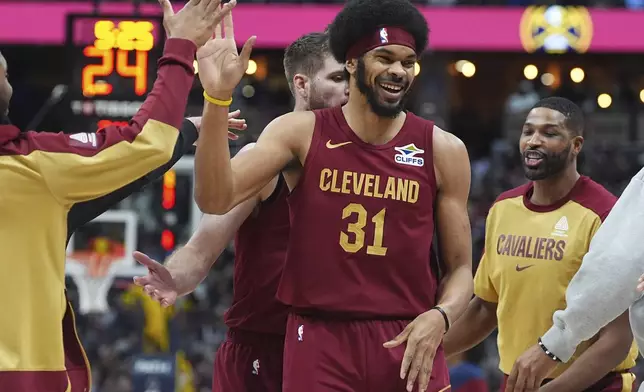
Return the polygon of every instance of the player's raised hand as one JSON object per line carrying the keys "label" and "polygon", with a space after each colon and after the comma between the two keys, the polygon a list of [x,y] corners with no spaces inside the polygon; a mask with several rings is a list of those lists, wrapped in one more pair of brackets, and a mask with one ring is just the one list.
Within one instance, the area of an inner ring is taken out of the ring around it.
{"label": "player's raised hand", "polygon": [[423,392],[427,390],[433,366],[434,359],[436,351],[442,340],[445,333],[445,320],[439,311],[435,310],[431,310],[422,314],[412,321],[400,334],[390,341],[383,344],[384,348],[392,348],[397,347],[406,342],[406,347],[401,366],[400,375],[401,379],[407,378],[407,391],[412,392],[417,379],[419,391]]}
{"label": "player's raised hand", "polygon": [[233,0],[221,6],[221,0],[189,0],[181,10],[175,14],[172,6],[169,0],[158,0],[163,10],[163,23],[168,38],[180,38],[189,40],[195,43],[199,47],[203,46],[211,37],[214,27],[221,22],[225,15],[229,14],[232,9],[236,4],[236,0]]}
{"label": "player's raised hand", "polygon": [[162,306],[167,307],[175,303],[178,296],[177,288],[173,278],[167,268],[160,263],[152,259],[142,252],[134,252],[133,256],[136,261],[148,268],[148,275],[140,277],[134,277],[134,284],[141,286],[150,297],[158,301]]}
{"label": "player's raised hand", "polygon": [[240,53],[238,52],[234,34],[232,13],[228,12],[223,19],[223,35],[221,24],[217,25],[215,29],[215,37],[207,42],[204,46],[197,51],[197,57],[199,69],[199,76],[202,85],[207,94],[216,99],[226,100],[230,98],[233,91],[245,73],[256,37],[252,36],[245,43]]}

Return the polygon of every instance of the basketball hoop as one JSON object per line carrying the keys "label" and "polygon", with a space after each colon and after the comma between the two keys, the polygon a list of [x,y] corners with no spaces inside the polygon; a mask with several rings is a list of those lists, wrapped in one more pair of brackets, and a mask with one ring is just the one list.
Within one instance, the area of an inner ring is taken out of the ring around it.
{"label": "basketball hoop", "polygon": [[137,217],[135,211],[108,211],[77,230],[71,238],[67,248],[66,274],[72,277],[78,289],[80,307],[79,312],[83,314],[109,311],[107,297],[115,277],[128,277],[142,274],[141,268],[136,266],[136,262],[131,255],[135,248],[136,238]]}
{"label": "basketball hoop", "polygon": [[123,256],[118,256],[93,252],[73,252],[69,256],[77,266],[82,268],[70,268],[76,272],[71,274],[79,291],[80,313],[84,314],[89,313],[100,313],[108,311],[107,295],[115,277],[112,266]]}

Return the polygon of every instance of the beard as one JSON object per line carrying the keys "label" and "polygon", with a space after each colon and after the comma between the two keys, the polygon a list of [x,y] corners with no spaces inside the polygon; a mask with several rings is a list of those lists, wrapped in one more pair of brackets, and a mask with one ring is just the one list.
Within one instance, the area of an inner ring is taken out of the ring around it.
{"label": "beard", "polygon": [[541,163],[536,167],[528,167],[525,162],[525,153],[531,150],[526,150],[522,155],[522,164],[524,169],[525,177],[530,180],[533,181],[543,180],[554,176],[564,171],[566,167],[570,164],[573,158],[569,155],[573,145],[569,144],[561,153],[543,153],[543,157]]}
{"label": "beard", "polygon": [[400,80],[395,80],[382,76],[378,76],[375,81],[373,86],[369,86],[367,82],[366,71],[366,67],[362,57],[357,60],[356,82],[359,91],[366,96],[368,104],[373,112],[377,115],[382,117],[393,118],[397,117],[399,113],[403,111],[406,102],[409,83],[404,86],[403,91],[405,92],[400,101],[394,105],[387,105],[380,102],[377,95],[376,89],[378,84],[392,81],[396,83],[400,83]]}
{"label": "beard", "polygon": [[308,104],[309,110],[314,110],[323,109],[328,107],[327,102],[325,98],[322,93],[321,94],[313,83],[311,86],[309,101]]}

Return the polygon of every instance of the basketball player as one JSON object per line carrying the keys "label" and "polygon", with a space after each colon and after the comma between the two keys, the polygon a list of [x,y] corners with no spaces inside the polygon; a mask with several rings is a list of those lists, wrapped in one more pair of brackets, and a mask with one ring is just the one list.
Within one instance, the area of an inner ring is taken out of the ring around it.
{"label": "basketball player", "polygon": [[[450,387],[441,340],[451,321],[458,318],[472,296],[471,239],[467,207],[471,166],[462,141],[429,122],[403,110],[404,100],[414,79],[414,66],[427,41],[428,27],[422,14],[407,0],[350,0],[329,27],[331,50],[337,60],[344,63],[350,76],[348,103],[344,106],[310,112],[295,112],[279,117],[268,125],[253,148],[230,159],[223,125],[232,90],[243,74],[247,49],[238,58],[233,36],[232,18],[224,19],[225,39],[215,39],[204,50],[199,69],[206,68],[218,85],[205,83],[207,100],[196,158],[196,200],[204,212],[223,214],[258,192],[282,170],[291,192],[289,199],[291,229],[286,261],[277,296],[280,301],[292,307],[287,326],[284,360],[284,391],[411,391],[417,382],[420,390],[440,391]],[[437,263],[430,263],[430,248],[434,231],[434,217],[438,222],[439,239],[445,268],[442,279],[436,278]],[[223,59],[240,58],[238,67]]]}
{"label": "basketball player", "polygon": [[[638,283],[638,278],[644,269],[644,248],[641,237],[644,221],[644,168],[636,174],[623,192],[612,210],[591,241],[589,251],[584,257],[582,266],[572,280],[566,292],[566,307],[554,313],[552,327],[529,349],[516,361],[509,379],[508,386],[514,385],[512,391],[525,391],[526,381],[545,379],[559,364],[569,362],[578,345],[595,335],[613,320],[628,310],[632,332],[635,337],[641,353],[644,346],[644,297],[641,292],[644,287],[638,286],[638,290],[633,289]],[[644,392],[644,384],[640,384],[639,392]]]}
{"label": "basketball player", "polygon": [[[583,114],[578,106],[565,98],[551,97],[539,101],[528,114],[520,138],[520,148],[525,175],[531,182],[501,194],[492,207],[487,218],[484,254],[475,277],[475,296],[465,312],[445,337],[446,355],[462,352],[480,343],[498,326],[499,369],[508,377],[517,358],[537,340],[552,324],[552,314],[565,306],[565,291],[588,249],[590,241],[617,199],[600,185],[577,172],[577,158],[583,146]],[[628,370],[635,365],[637,351],[628,323],[628,316],[625,312],[577,350],[574,361],[558,367],[542,387],[531,379],[524,390],[557,391],[619,391],[632,389],[634,377]]]}
{"label": "basketball player", "polygon": [[[3,324],[0,330],[0,384],[3,390],[64,392],[90,390],[89,370],[78,341],[73,349],[80,352],[70,353],[68,343],[77,338],[66,333],[74,330],[66,325],[74,320],[61,317],[66,311],[64,288],[66,221],[69,209],[76,203],[100,197],[137,179],[168,161],[177,142],[183,113],[167,113],[166,107],[185,107],[194,76],[192,64],[196,49],[208,40],[217,21],[235,5],[235,1],[218,10],[220,0],[191,1],[176,15],[165,15],[164,21],[170,32],[159,68],[157,81],[142,107],[127,127],[108,127],[103,133],[62,134],[23,132],[10,125],[0,125],[0,170],[3,180],[3,202],[0,206],[4,224],[1,260],[5,261],[0,281],[3,292]],[[1,94],[5,105],[11,92],[6,76],[6,63],[2,62],[4,77],[0,82]],[[77,371],[68,367],[70,357],[83,359]],[[8,123],[6,106],[1,109]]]}
{"label": "basketball player", "polygon": [[[173,304],[177,296],[192,292],[205,277],[215,261],[235,234],[235,265],[233,302],[224,319],[229,328],[227,340],[220,346],[215,359],[213,391],[269,391],[281,392],[284,337],[288,312],[287,307],[277,301],[275,296],[286,255],[289,229],[289,215],[287,201],[288,190],[281,174],[271,181],[256,197],[252,197],[223,216],[205,215],[198,229],[187,244],[170,257],[165,267],[139,253],[134,256],[150,269],[150,275],[134,279],[165,306]],[[340,105],[346,102],[348,92],[343,66],[334,59],[329,50],[328,35],[324,33],[312,33],[299,38],[286,49],[284,57],[284,70],[295,100],[295,111],[305,111]]]}

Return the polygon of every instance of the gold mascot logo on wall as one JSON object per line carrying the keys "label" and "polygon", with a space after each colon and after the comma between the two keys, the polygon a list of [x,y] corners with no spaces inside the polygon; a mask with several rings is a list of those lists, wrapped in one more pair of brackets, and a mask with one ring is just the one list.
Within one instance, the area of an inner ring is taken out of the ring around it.
{"label": "gold mascot logo on wall", "polygon": [[587,51],[591,43],[593,32],[593,24],[588,10],[584,7],[565,7],[556,5],[552,6],[528,7],[523,14],[520,24],[520,36],[523,47],[529,53],[540,51],[553,54],[571,52],[583,53]]}

